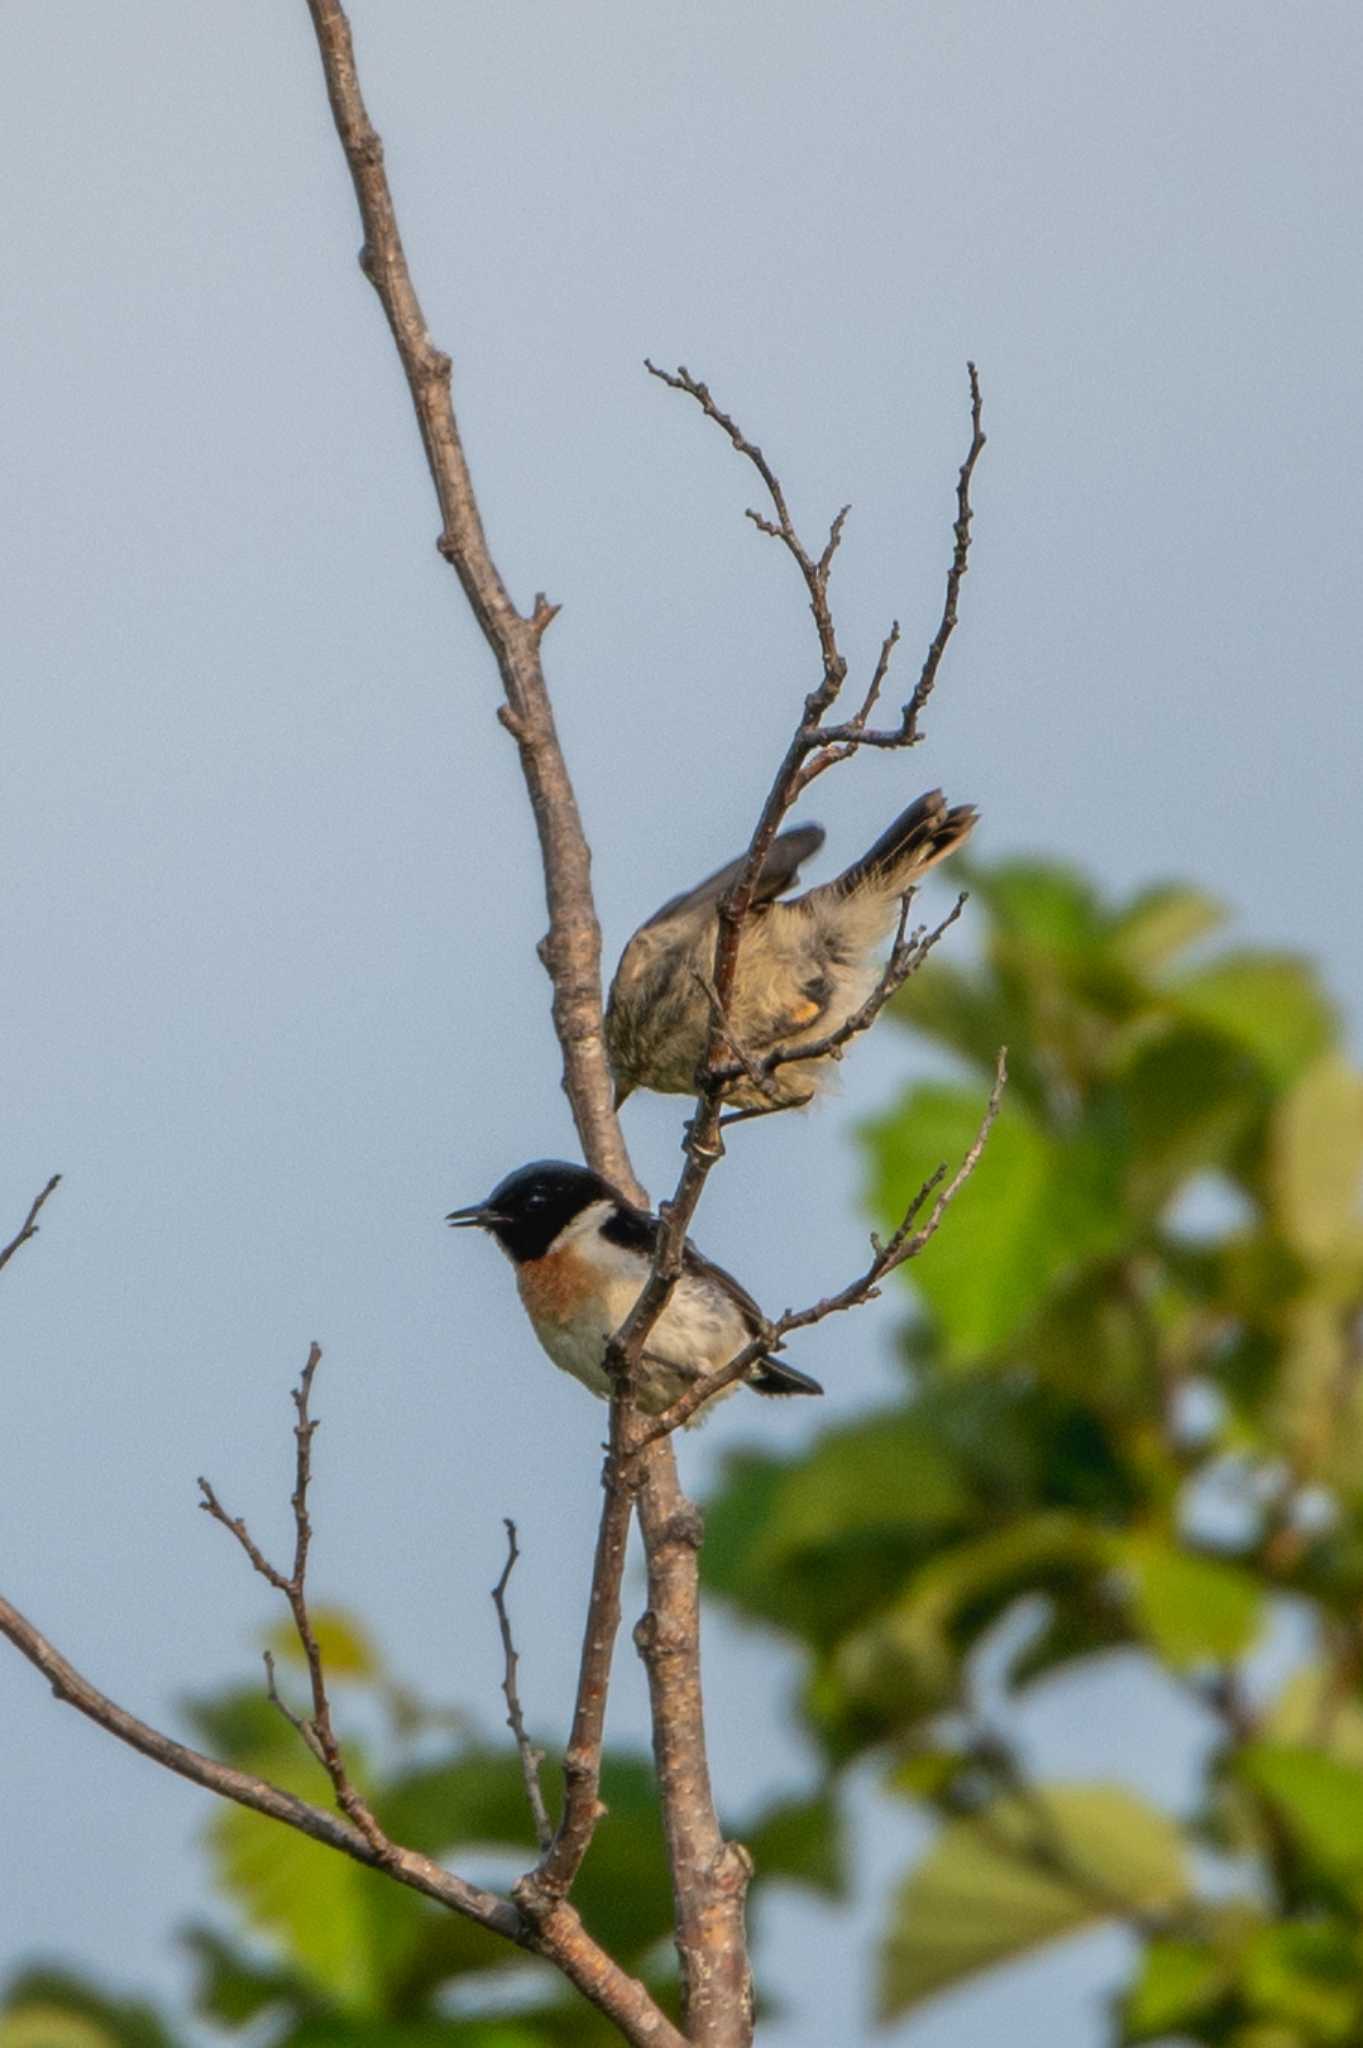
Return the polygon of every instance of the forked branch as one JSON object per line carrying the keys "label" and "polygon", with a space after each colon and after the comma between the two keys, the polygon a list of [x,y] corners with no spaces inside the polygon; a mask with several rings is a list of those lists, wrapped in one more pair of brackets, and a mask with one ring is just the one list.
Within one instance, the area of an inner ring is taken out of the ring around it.
{"label": "forked branch", "polygon": [[[977,1133],[949,1181],[945,1163],[926,1181],[910,1202],[896,1230],[884,1244],[872,1238],[873,1257],[865,1271],[846,1286],[803,1309],[784,1312],[719,1371],[695,1382],[646,1428],[645,1442],[652,1443],[693,1419],[700,1410],[747,1375],[757,1360],[781,1350],[788,1335],[823,1321],[831,1315],[862,1306],[879,1295],[881,1283],[894,1270],[917,1256],[936,1234],[954,1200],[978,1166],[999,1111],[1007,1074],[1006,1049],[999,1049],[994,1081]],[[930,1198],[938,1190],[936,1199],[922,1226],[916,1222]]]}
{"label": "forked branch", "polygon": [[297,1386],[291,1396],[295,1411],[295,1478],[291,1501],[295,1529],[293,1568],[287,1575],[271,1564],[252,1537],[243,1518],[228,1515],[208,1480],[200,1476],[201,1508],[233,1535],[258,1573],[286,1599],[308,1673],[312,1706],[310,1716],[299,1716],[289,1709],[278,1692],[272,1658],[265,1656],[269,1695],[289,1720],[329,1775],[338,1805],[366,1839],[380,1863],[388,1861],[395,1849],[349,1775],[333,1723],[321,1648],[309,1612],[306,1577],[311,1538],[308,1492],[310,1483],[312,1440],[318,1425],[309,1412],[312,1383],[323,1353],[314,1341]]}
{"label": "forked branch", "polygon": [[44,1205],[60,1183],[61,1175],[54,1174],[32,1202],[24,1222],[16,1235],[0,1252],[0,1270],[6,1265],[19,1249],[36,1235],[39,1229],[38,1217]]}
{"label": "forked branch", "polygon": [[519,1657],[515,1647],[506,1601],[507,1588],[520,1554],[515,1520],[505,1516],[504,1521],[508,1542],[506,1562],[492,1593],[504,1654],[503,1691],[507,1707],[507,1721],[516,1745],[538,1845],[542,1854],[548,1850],[553,1838],[553,1828],[545,1803],[539,1775],[544,1753],[533,1745],[527,1733],[518,1688]]}

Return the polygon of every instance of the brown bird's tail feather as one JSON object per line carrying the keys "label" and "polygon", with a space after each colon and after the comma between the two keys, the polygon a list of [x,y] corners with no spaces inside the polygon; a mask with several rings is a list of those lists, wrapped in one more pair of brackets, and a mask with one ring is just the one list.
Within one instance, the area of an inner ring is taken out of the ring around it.
{"label": "brown bird's tail feather", "polygon": [[968,838],[978,818],[975,806],[963,805],[948,809],[941,790],[927,792],[901,813],[863,856],[827,887],[839,896],[847,897],[869,887],[881,890],[906,888],[915,877],[950,854]]}
{"label": "brown bird's tail feather", "polygon": [[764,1356],[753,1368],[747,1382],[757,1393],[779,1396],[796,1394],[821,1395],[824,1391],[822,1385],[811,1377],[782,1360]]}

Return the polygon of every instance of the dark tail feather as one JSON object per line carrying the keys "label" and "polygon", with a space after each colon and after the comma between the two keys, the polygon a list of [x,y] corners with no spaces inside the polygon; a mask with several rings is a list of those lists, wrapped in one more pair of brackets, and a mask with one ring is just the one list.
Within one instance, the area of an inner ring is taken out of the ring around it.
{"label": "dark tail feather", "polygon": [[864,856],[828,887],[843,897],[870,885],[883,885],[889,881],[906,886],[914,877],[950,854],[967,839],[978,817],[974,806],[964,805],[948,809],[940,789],[922,795],[899,816]]}
{"label": "dark tail feather", "polygon": [[[754,889],[753,903],[758,906],[771,904],[795,882],[800,865],[815,854],[824,843],[824,828],[811,824],[785,830],[777,836],[768,851]],[[669,900],[647,922],[650,927],[677,915],[694,911],[719,899],[738,879],[746,863],[746,852],[689,890]]]}
{"label": "dark tail feather", "polygon": [[825,1390],[816,1380],[781,1360],[769,1356],[758,1361],[748,1376],[747,1384],[760,1394],[775,1396],[798,1394],[821,1395]]}

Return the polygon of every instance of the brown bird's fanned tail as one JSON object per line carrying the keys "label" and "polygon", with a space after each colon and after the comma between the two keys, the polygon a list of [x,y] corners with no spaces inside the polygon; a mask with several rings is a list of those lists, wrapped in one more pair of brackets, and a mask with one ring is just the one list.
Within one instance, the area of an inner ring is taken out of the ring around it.
{"label": "brown bird's fanned tail", "polygon": [[900,814],[865,854],[827,887],[841,897],[849,896],[865,888],[905,887],[919,874],[949,855],[967,839],[979,815],[973,805],[963,805],[948,809],[941,789],[924,794]]}
{"label": "brown bird's fanned tail", "polygon": [[797,1394],[822,1395],[825,1391],[819,1382],[781,1360],[769,1356],[757,1361],[746,1381],[757,1393],[772,1396],[780,1396]]}

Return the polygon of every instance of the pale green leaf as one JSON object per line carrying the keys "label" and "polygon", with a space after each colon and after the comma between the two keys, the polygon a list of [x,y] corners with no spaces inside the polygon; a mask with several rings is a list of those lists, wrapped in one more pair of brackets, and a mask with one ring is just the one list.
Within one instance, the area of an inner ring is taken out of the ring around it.
{"label": "pale green leaf", "polygon": [[1333,1042],[1337,1028],[1336,1016],[1309,964],[1295,956],[1247,950],[1228,955],[1180,981],[1171,994],[1178,1010],[1248,1047],[1275,1082],[1288,1083]]}
{"label": "pale green leaf", "polygon": [[1353,1693],[1341,1690],[1336,1675],[1321,1667],[1309,1667],[1297,1672],[1286,1684],[1262,1724],[1265,1737],[1277,1745],[1305,1745],[1324,1752],[1340,1762],[1363,1769],[1363,1705]]}
{"label": "pale green leaf", "polygon": [[53,2005],[25,2003],[0,2017],[0,2048],[119,2048],[117,2035],[87,2016]]}
{"label": "pale green leaf", "polygon": [[1301,1477],[1326,1480],[1341,1469],[1345,1481],[1356,1480],[1363,1441],[1362,1392],[1347,1369],[1348,1333],[1338,1310],[1327,1300],[1311,1295],[1294,1302],[1285,1310],[1283,1340],[1271,1417],[1275,1436]]}
{"label": "pale green leaf", "polygon": [[1029,1799],[1001,1798],[978,1815],[949,1824],[900,1889],[881,1957],[880,2017],[892,2020],[938,1990],[1108,1917],[1171,1909],[1187,1897],[1188,1884],[1179,1833],[1170,1821],[1122,1788],[1104,1785],[1040,1787]]}
{"label": "pale green leaf", "polygon": [[[372,1679],[382,1674],[382,1660],[370,1636],[358,1619],[340,1607],[311,1607],[310,1618],[328,1678]],[[306,1660],[291,1619],[276,1624],[269,1633],[267,1644],[276,1659],[306,1669]]]}
{"label": "pale green leaf", "polygon": [[1124,965],[1138,973],[1154,973],[1197,940],[1223,924],[1226,914],[1224,907],[1201,892],[1183,883],[1157,885],[1138,895],[1112,923],[1107,941]]}
{"label": "pale green leaf", "polygon": [[1327,1053],[1306,1069],[1275,1113],[1270,1138],[1269,1186],[1274,1216],[1287,1242],[1308,1261],[1326,1260],[1358,1228],[1360,1176],[1363,1172],[1363,1076],[1338,1053]]}
{"label": "pale green leaf", "polygon": [[[290,1964],[339,2007],[372,2013],[382,2007],[384,1981],[394,1956],[418,1935],[421,1909],[415,1897],[405,1895],[388,1880],[302,1834],[234,1804],[222,1808],[210,1822],[207,1839],[219,1884],[228,1892],[251,1925],[275,1938]],[[332,1805],[330,1786],[321,1770],[302,1752],[294,1757],[271,1756],[268,1768],[275,1783],[319,1805]],[[347,1757],[353,1775],[358,1775],[353,1746]]]}
{"label": "pale green leaf", "polygon": [[1227,1661],[1238,1657],[1251,1647],[1262,1620],[1262,1591],[1252,1575],[1231,1563],[1189,1550],[1159,1536],[1141,1533],[1116,1540],[1113,1549],[1129,1595],[1134,1620],[1159,1655],[1176,1670],[1204,1660]]}

